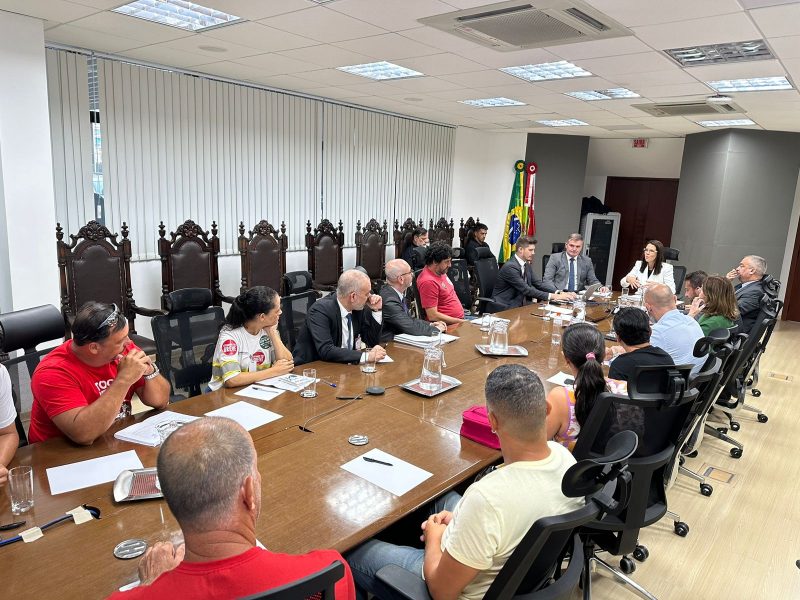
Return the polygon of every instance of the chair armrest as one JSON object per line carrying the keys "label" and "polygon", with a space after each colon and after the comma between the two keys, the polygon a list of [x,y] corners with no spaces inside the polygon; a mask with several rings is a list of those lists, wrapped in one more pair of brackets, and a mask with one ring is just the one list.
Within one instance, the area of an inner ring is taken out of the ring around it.
{"label": "chair armrest", "polygon": [[142,316],[151,317],[160,316],[168,314],[167,311],[162,310],[158,309],[153,309],[145,308],[137,306],[134,302],[130,302],[129,306],[135,313]]}
{"label": "chair armrest", "polygon": [[376,577],[386,585],[396,591],[396,592],[409,600],[430,600],[430,596],[425,581],[419,576],[397,565],[390,564],[383,567],[376,573]]}

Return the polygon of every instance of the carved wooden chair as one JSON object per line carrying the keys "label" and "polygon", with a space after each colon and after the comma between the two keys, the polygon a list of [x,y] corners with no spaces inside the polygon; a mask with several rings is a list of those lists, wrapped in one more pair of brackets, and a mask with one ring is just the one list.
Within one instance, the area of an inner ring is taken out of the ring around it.
{"label": "carved wooden chair", "polygon": [[399,222],[395,218],[394,225],[393,237],[395,248],[395,258],[401,258],[406,246],[412,242],[414,228],[423,227],[423,223],[421,218],[417,224],[411,218],[407,218],[403,223],[402,227],[399,227]]}
{"label": "carved wooden chair", "polygon": [[356,254],[356,264],[363,267],[374,284],[382,280],[384,276],[385,259],[388,236],[386,220],[381,226],[375,218],[369,220],[362,231],[360,219],[357,223],[355,238]]}
{"label": "carved wooden chair", "polygon": [[465,221],[462,217],[460,221],[459,233],[460,245],[462,248],[466,248],[466,244],[469,239],[471,231],[476,225],[480,223],[480,218],[475,219],[472,217],[470,217]]}
{"label": "carved wooden chair", "polygon": [[112,234],[107,228],[93,219],[80,229],[77,234],[69,234],[70,242],[65,242],[63,229],[59,223],[56,228],[57,248],[57,257],[60,275],[61,309],[66,327],[65,338],[71,337],[71,324],[81,306],[89,300],[117,305],[128,321],[131,341],[151,355],[156,349],[154,341],[137,334],[134,321],[136,314],[151,317],[164,313],[159,310],[140,307],[134,301],[131,285],[130,262],[132,253],[128,227],[124,222],[121,229],[122,240],[118,241],[118,234]]}
{"label": "carved wooden chair", "polygon": [[282,287],[283,277],[286,272],[286,255],[288,244],[285,222],[281,222],[280,233],[267,220],[260,220],[245,237],[245,225],[240,221],[239,229],[238,246],[241,257],[241,293],[253,286],[267,286],[278,292],[279,296],[284,294]]}
{"label": "carved wooden chair", "polygon": [[162,307],[168,308],[168,295],[173,291],[189,288],[205,288],[212,291],[214,306],[220,306],[222,302],[232,303],[234,299],[223,294],[220,288],[218,267],[219,241],[216,222],[212,223],[211,236],[192,220],[187,220],[177,228],[176,232],[170,232],[170,239],[166,238],[166,229],[162,221],[159,226],[159,237],[158,246],[162,269]]}
{"label": "carved wooden chair", "polygon": [[434,224],[433,219],[430,220],[428,231],[429,240],[431,244],[438,241],[447,243],[451,247],[453,246],[454,234],[454,223],[452,219],[448,222],[443,216]]}
{"label": "carved wooden chair", "polygon": [[339,277],[343,270],[343,251],[344,241],[343,226],[340,219],[337,229],[328,219],[322,219],[312,233],[311,221],[307,221],[306,245],[308,253],[308,269],[312,276],[314,290],[331,291],[335,290]]}

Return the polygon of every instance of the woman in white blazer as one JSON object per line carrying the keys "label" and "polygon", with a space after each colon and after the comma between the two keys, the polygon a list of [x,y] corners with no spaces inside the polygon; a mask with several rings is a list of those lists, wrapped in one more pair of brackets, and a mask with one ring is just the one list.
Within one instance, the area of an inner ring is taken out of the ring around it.
{"label": "woman in white blazer", "polygon": [[645,246],[642,260],[637,260],[630,272],[620,281],[623,289],[630,288],[635,291],[648,283],[662,283],[667,285],[674,295],[676,291],[673,269],[672,265],[664,261],[664,248],[662,242],[655,240],[649,240]]}

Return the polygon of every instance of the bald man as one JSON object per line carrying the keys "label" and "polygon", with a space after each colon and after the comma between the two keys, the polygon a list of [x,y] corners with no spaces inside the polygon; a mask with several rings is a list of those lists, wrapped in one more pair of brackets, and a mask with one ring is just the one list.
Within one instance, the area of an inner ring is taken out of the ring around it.
{"label": "bald man", "polygon": [[241,598],[293,582],[316,572],[338,560],[345,565],[345,577],[337,582],[335,588],[335,600],[353,600],[355,596],[354,584],[348,565],[335,550],[316,550],[303,555],[278,554],[257,546],[255,529],[260,515],[262,483],[255,449],[249,433],[233,420],[219,417],[205,417],[186,425],[169,436],[160,449],[157,464],[160,485],[167,503],[183,532],[184,543],[175,547],[171,542],[159,542],[147,550],[139,566],[140,586],[130,591],[113,593],[112,600],[136,600],[170,598],[189,600],[212,598]]}
{"label": "bald man", "polygon": [[735,288],[735,294],[741,318],[739,333],[750,333],[758,317],[761,306],[761,300],[764,294],[763,280],[767,270],[767,263],[765,259],[756,255],[748,255],[743,258],[738,266],[725,276],[730,280],[738,278],[740,282]]}
{"label": "bald man", "polygon": [[406,292],[413,282],[413,272],[408,262],[402,259],[394,259],[387,263],[385,269],[387,281],[379,292],[383,302],[383,315],[384,319],[382,335],[382,341],[390,341],[395,335],[403,333],[412,335],[427,336],[435,335],[446,330],[446,324],[441,321],[430,322],[413,318],[409,313],[409,309],[406,299]]}
{"label": "bald man", "polygon": [[301,329],[293,353],[294,364],[299,365],[318,360],[343,363],[358,363],[363,360],[365,354],[369,354],[377,361],[385,357],[385,349],[379,346],[383,321],[381,296],[371,293],[371,282],[368,276],[360,270],[351,269],[344,272],[339,278],[336,292],[316,301],[309,310],[305,323]]}
{"label": "bald man", "polygon": [[654,321],[650,341],[651,345],[662,349],[672,357],[676,365],[693,364],[691,375],[695,375],[699,371],[706,360],[705,356],[695,357],[693,352],[696,341],[704,336],[702,329],[695,319],[677,310],[675,296],[667,285],[652,283],[645,287],[644,302],[647,312]]}

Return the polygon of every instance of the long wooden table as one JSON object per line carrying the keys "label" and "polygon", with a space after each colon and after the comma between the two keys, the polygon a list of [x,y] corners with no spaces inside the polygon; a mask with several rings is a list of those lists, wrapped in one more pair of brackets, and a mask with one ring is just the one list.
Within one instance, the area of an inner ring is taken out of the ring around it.
{"label": "long wooden table", "polygon": [[[363,375],[358,366],[314,362],[319,378],[337,384],[335,388],[320,381],[317,398],[308,400],[287,391],[268,403],[235,395],[235,390],[221,390],[169,406],[171,410],[197,416],[240,400],[280,413],[282,418],[250,432],[257,450],[262,478],[262,514],[256,534],[267,547],[276,551],[297,553],[328,546],[345,552],[500,459],[500,453],[459,436],[462,411],[482,402],[485,378],[498,365],[510,362],[526,364],[544,379],[566,368],[559,347],[550,344],[552,321],[542,320],[535,304],[501,313],[509,320],[509,343],[525,346],[528,357],[484,357],[473,346],[487,342],[487,334],[474,324],[464,323],[449,329],[461,339],[445,346],[446,373],[462,381],[462,386],[433,398],[418,397],[397,386],[420,375],[423,350],[391,342],[386,348],[394,363],[379,365],[377,374]],[[155,466],[159,449],[122,442],[112,436],[119,429],[152,415],[152,411],[120,422],[90,447],[79,447],[60,438],[20,449],[12,465],[27,464],[34,466],[35,508],[20,517],[12,516],[8,500],[0,504],[0,523],[26,519],[26,527],[43,524],[82,503],[101,508],[103,518],[77,526],[67,522],[45,532],[44,538],[29,544],[20,542],[0,549],[0,560],[8,576],[4,584],[9,596],[20,599],[56,596],[63,598],[102,598],[136,578],[137,561],[117,560],[112,553],[114,546],[125,539],[142,538],[150,542],[181,537],[179,529],[164,500],[114,503],[110,483],[53,496],[50,492],[46,468],[134,449],[145,467]],[[432,477],[399,498],[341,469],[341,465],[371,448],[379,448],[433,473]],[[355,432],[369,436],[369,446],[355,447],[346,440]],[[369,396],[362,393],[371,384],[386,387],[385,396]],[[590,316],[603,317],[603,306],[590,310]],[[363,394],[360,400],[338,400],[336,396],[350,396]],[[598,325],[607,330],[607,320]]]}

